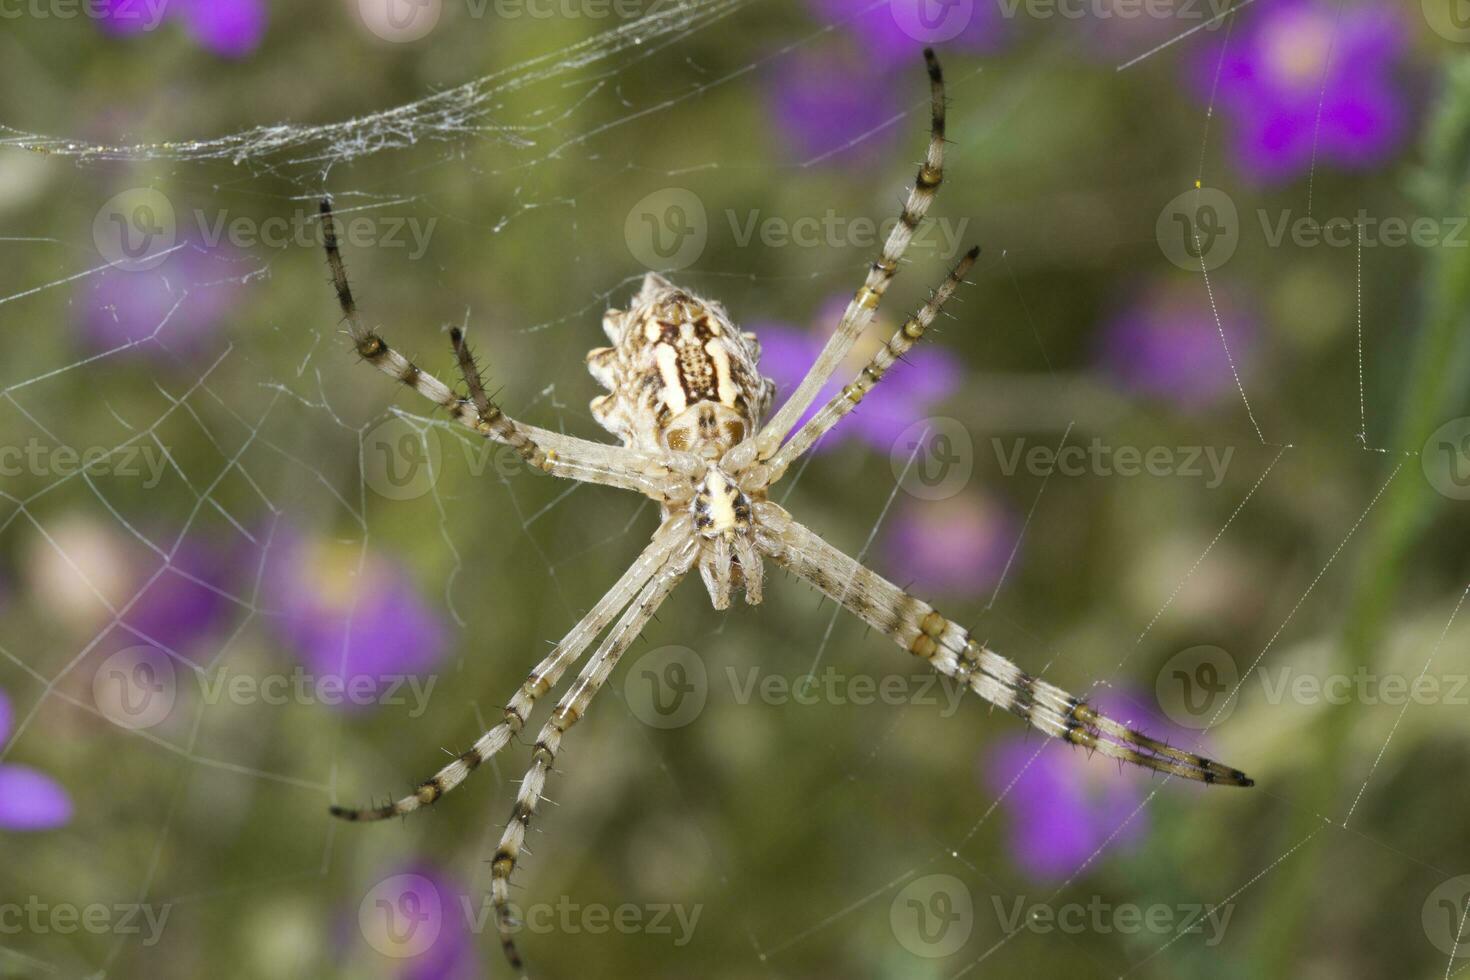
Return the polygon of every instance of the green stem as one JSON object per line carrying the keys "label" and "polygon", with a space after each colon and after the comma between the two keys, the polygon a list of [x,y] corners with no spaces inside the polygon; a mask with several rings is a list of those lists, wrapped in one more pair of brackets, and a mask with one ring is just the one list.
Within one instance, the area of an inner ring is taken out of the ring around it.
{"label": "green stem", "polygon": [[[1258,975],[1276,977],[1300,975],[1294,966],[1300,955],[1306,910],[1316,906],[1312,889],[1324,879],[1320,869],[1326,848],[1345,818],[1344,767],[1356,717],[1350,705],[1326,707],[1303,743],[1312,759],[1303,781],[1288,795],[1294,808],[1282,844],[1282,851],[1311,836],[1273,875],[1274,887],[1267,897],[1259,937]],[[1336,664],[1346,672],[1373,663],[1383,643],[1398,594],[1406,559],[1442,501],[1421,473],[1418,457],[1403,460],[1363,527],[1366,540],[1358,555],[1340,641],[1335,648]],[[1426,284],[1425,317],[1401,387],[1404,395],[1391,448],[1415,449],[1442,420],[1470,300],[1470,250],[1442,248],[1433,257]],[[1449,73],[1444,96],[1428,131],[1427,170],[1416,179],[1417,196],[1428,213],[1465,213],[1466,160],[1470,146],[1470,66],[1460,64]]]}

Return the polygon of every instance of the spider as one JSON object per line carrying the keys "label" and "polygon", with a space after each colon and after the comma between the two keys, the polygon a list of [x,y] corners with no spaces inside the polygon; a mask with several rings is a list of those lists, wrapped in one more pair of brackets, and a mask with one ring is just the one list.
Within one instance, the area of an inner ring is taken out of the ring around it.
{"label": "spider", "polygon": [[555,476],[638,491],[660,504],[661,522],[647,547],[605,595],[531,672],[505,707],[502,720],[408,796],[384,805],[357,809],[333,806],[331,814],[350,821],[369,821],[407,814],[437,801],[522,732],[537,699],[548,693],[604,630],[606,634],[537,735],[530,763],[493,860],[491,891],[500,941],[513,967],[521,969],[509,904],[510,880],[566,732],[579,720],[620,659],[676,585],[696,565],[715,609],[727,609],[737,588],[749,604],[761,603],[764,558],[790,571],[942,673],[1049,736],[1146,768],[1207,783],[1250,787],[1246,774],[1128,728],[979,643],[961,626],[821,539],[768,497],[769,490],[817,440],[846,416],[920,338],[970,270],[980,250],[969,250],[931,297],[844,388],[798,428],[798,422],[869,323],[942,180],[945,104],[942,71],[933,50],[925,50],[933,115],[927,152],[897,223],[816,362],[778,412],[762,426],[775,386],[758,372],[760,345],[755,335],[738,329],[725,309],[649,272],[626,310],[608,310],[602,323],[611,344],[586,355],[590,372],[609,392],[590,402],[595,419],[623,442],[619,447],[566,436],[511,419],[487,394],[477,364],[460,329],[451,330],[452,347],[468,393],[463,397],[407,359],[361,322],[339,251],[330,198],[320,204],[326,254],[350,336],[361,358],[448,411],[456,422],[512,448],[533,467]]}

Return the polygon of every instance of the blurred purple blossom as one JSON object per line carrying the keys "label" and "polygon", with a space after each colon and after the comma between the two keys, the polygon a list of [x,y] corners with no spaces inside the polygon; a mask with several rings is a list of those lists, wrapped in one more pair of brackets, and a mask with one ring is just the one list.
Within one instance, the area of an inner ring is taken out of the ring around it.
{"label": "blurred purple blossom", "polygon": [[117,36],[129,36],[153,31],[165,20],[173,18],[180,20],[186,33],[201,47],[223,57],[241,58],[250,54],[258,47],[265,33],[268,17],[265,0],[100,0],[103,12],[99,22],[105,31]]}
{"label": "blurred purple blossom", "polygon": [[[73,807],[68,794],[58,783],[38,771],[22,765],[6,763],[0,765],[0,830],[17,831],[46,830],[64,825],[70,821]],[[8,742],[13,722],[13,710],[5,693],[0,690],[0,749]]]}
{"label": "blurred purple blossom", "polygon": [[[804,162],[841,149],[862,137],[862,142],[836,157],[848,167],[869,163],[885,149],[886,138],[878,139],[868,135],[901,112],[897,93],[884,77],[855,52],[831,49],[803,50],[779,60],[770,78],[767,101],[778,132],[795,162]],[[905,127],[891,126],[882,132],[888,138]]]}
{"label": "blurred purple blossom", "polygon": [[[472,892],[435,866],[423,862],[400,865],[388,872],[356,911],[357,928],[370,946],[392,962],[397,980],[468,980],[483,976],[467,914]],[[479,896],[474,896],[474,907],[479,908]]]}
{"label": "blurred purple blossom", "polygon": [[80,330],[87,346],[103,352],[132,344],[131,352],[156,355],[195,356],[211,348],[211,338],[238,300],[243,272],[236,259],[225,251],[186,244],[172,252],[155,268],[137,271],[113,266],[83,280]]}
{"label": "blurred purple blossom", "polygon": [[248,585],[254,578],[254,567],[243,567],[236,557],[228,556],[219,548],[198,538],[189,538],[180,543],[166,562],[150,552],[155,561],[152,567],[138,569],[140,593],[122,617],[124,623],[143,638],[187,658],[201,638],[209,636],[226,621],[235,603],[231,598],[241,581]]}
{"label": "blurred purple blossom", "polygon": [[1210,406],[1237,388],[1231,360],[1244,378],[1252,359],[1256,334],[1254,319],[1238,311],[1228,297],[1216,289],[1213,309],[1210,296],[1202,285],[1192,282],[1183,285],[1161,284],[1150,287],[1104,324],[1099,332],[1101,365],[1125,388],[1141,395],[1165,399],[1186,410]]}
{"label": "blurred purple blossom", "polygon": [[887,568],[897,580],[910,585],[914,591],[924,594],[972,595],[993,588],[1001,578],[1018,540],[1019,524],[1000,502],[979,493],[969,491],[938,501],[907,501],[893,519],[883,541]]}
{"label": "blurred purple blossom", "polygon": [[[931,409],[959,388],[962,370],[953,355],[937,345],[920,346],[895,365],[854,411],[817,444],[817,449],[831,448],[849,437],[856,437],[887,453],[909,425],[932,414]],[[819,310],[813,326],[803,329],[780,323],[760,323],[752,326],[762,345],[761,371],[777,383],[777,408],[791,393],[816,359],[827,337],[834,331],[850,298],[844,294],[830,298]],[[855,377],[869,359],[891,335],[895,327],[879,315],[800,421],[810,418],[818,408]]]}
{"label": "blurred purple blossom", "polygon": [[1375,1],[1345,5],[1333,0],[1281,0],[1244,13],[1239,26],[1204,49],[1193,63],[1194,86],[1204,99],[1214,90],[1217,105],[1231,123],[1232,152],[1242,172],[1262,182],[1280,182],[1308,172],[1315,163],[1362,170],[1384,162],[1400,145],[1410,130],[1410,111],[1401,76],[1409,52],[1408,33],[1401,15],[1392,5]]}
{"label": "blurred purple blossom", "polygon": [[[423,672],[438,662],[448,648],[448,630],[417,593],[413,583],[403,570],[385,557],[348,543],[286,531],[277,533],[267,564],[264,587],[272,614],[268,619],[279,638],[317,679],[338,678],[345,686],[359,685],[376,689],[393,683],[392,678]],[[344,708],[362,702],[344,698]]]}
{"label": "blurred purple blossom", "polygon": [[[1140,770],[1119,773],[1119,762],[1097,753],[1090,754],[1044,737],[1017,735],[1002,740],[988,751],[983,766],[984,780],[991,791],[1003,795],[1002,804],[1009,816],[1010,853],[1023,872],[1036,881],[1056,881],[1073,875],[1101,848],[1135,844],[1148,830],[1148,812],[1137,807],[1156,782]],[[1179,728],[1141,705],[1142,700],[1109,690],[1092,701],[1093,706],[1121,722],[1173,744],[1194,745],[1198,734]]]}
{"label": "blurred purple blossom", "polygon": [[[813,16],[824,23],[831,24],[855,39],[860,49],[870,62],[877,61],[882,68],[897,67],[919,70],[922,50],[926,45],[938,43],[939,38],[904,29],[903,23],[921,25],[932,19],[933,6],[945,7],[928,0],[806,0]],[[968,5],[952,5],[952,9],[941,9],[941,23],[950,15],[963,18],[963,25],[954,36],[942,40],[943,51],[969,54],[991,53],[1001,49],[1008,40],[1009,30],[1002,4],[993,0],[981,0]]]}
{"label": "blurred purple blossom", "polygon": [[[813,18],[836,27],[836,36],[789,52],[778,59],[769,80],[767,102],[778,131],[798,163],[844,149],[837,159],[846,166],[861,166],[886,153],[892,140],[913,130],[912,120],[898,118],[924,91],[922,52],[926,42],[900,26],[900,16],[913,21],[923,0],[807,0]],[[944,43],[944,50],[969,53],[994,51],[1005,44],[1009,32],[999,4],[978,1],[961,13],[965,27]]]}

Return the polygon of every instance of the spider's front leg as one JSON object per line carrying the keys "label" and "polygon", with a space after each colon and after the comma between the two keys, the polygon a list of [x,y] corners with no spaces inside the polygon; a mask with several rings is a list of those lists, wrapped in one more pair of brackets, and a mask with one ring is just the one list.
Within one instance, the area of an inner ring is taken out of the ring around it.
{"label": "spider's front leg", "polygon": [[335,291],[356,352],[368,363],[445,410],[456,422],[486,437],[509,446],[535,469],[560,477],[630,489],[661,501],[670,482],[669,459],[621,446],[601,444],[545,430],[510,418],[486,393],[472,354],[458,329],[450,335],[469,397],[461,397],[446,384],[391,347],[377,331],[369,329],[362,322],[339,248],[335,215],[329,199],[322,199],[320,207],[324,244]]}
{"label": "spider's front leg", "polygon": [[957,679],[984,699],[1012,713],[1045,734],[1142,767],[1210,784],[1251,786],[1254,782],[1242,772],[1193,753],[1182,751],[1106,717],[1075,696],[1026,672],[1013,662],[977,643],[968,631],[829,544],[774,503],[760,502],[754,506],[759,545],[774,561],[786,567],[946,676]]}

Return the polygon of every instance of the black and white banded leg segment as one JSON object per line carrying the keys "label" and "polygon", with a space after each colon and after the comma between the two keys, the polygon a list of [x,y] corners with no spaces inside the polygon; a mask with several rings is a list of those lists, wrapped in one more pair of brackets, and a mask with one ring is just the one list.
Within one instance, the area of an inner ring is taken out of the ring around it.
{"label": "black and white banded leg segment", "polygon": [[[324,242],[332,279],[354,348],[365,361],[447,411],[453,420],[487,438],[510,446],[535,469],[562,477],[629,489],[660,499],[669,479],[668,460],[625,447],[591,442],[511,420],[485,393],[470,353],[458,331],[452,335],[455,351],[470,388],[471,397],[462,397],[446,384],[389,346],[379,333],[366,327],[362,322],[339,249],[335,218],[330,201],[324,198],[320,206]],[[697,464],[690,462],[691,473]],[[474,381],[468,378],[474,369]]]}
{"label": "black and white banded leg segment", "polygon": [[1193,753],[1181,751],[1108,718],[1064,690],[1023,671],[1017,664],[982,646],[965,629],[821,539],[775,503],[754,502],[760,546],[765,553],[941,673],[959,681],[988,702],[1013,713],[1042,733],[1135,765],[1205,783],[1238,786],[1254,785],[1244,773]]}
{"label": "black and white banded leg segment", "polygon": [[559,682],[560,678],[623,609],[647,586],[691,533],[692,519],[686,514],[676,514],[661,526],[648,546],[612,588],[530,673],[505,708],[503,720],[486,732],[470,747],[404,798],[376,807],[353,808],[331,806],[332,815],[350,821],[373,821],[403,815],[433,803],[463,782],[471,773],[508,744],[522,730],[537,699]]}
{"label": "black and white banded leg segment", "polygon": [[924,51],[931,92],[931,129],[927,151],[897,222],[861,286],[848,305],[839,324],[807,374],[781,408],[761,430],[757,438],[732,449],[731,467],[739,471],[756,459],[770,459],[840,365],[871,320],[898,268],[903,256],[943,181],[945,117],[944,83],[938,59],[930,48]]}
{"label": "black and white banded leg segment", "polygon": [[917,344],[972,267],[979,254],[978,246],[966,253],[930,299],[920,310],[906,320],[884,346],[877,351],[852,382],[835,395],[780,448],[761,469],[761,463],[756,466],[756,478],[768,485],[779,481],[789,466],[806,452],[823,436],[854,410],[895,364]]}
{"label": "black and white banded leg segment", "polygon": [[681,543],[640,590],[576,678],[570,689],[563,695],[537,736],[530,767],[522,781],[512,812],[492,862],[491,894],[503,951],[514,968],[519,970],[523,964],[513,938],[518,924],[511,915],[509,904],[510,879],[520,856],[529,825],[539,806],[547,778],[555,764],[563,736],[581,717],[622,656],[691,567],[698,554],[699,542],[691,536]]}

